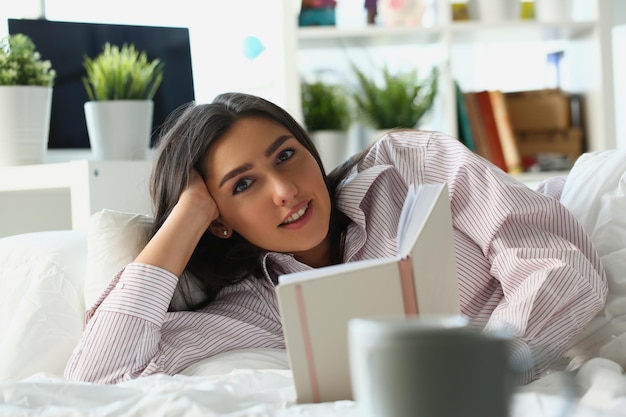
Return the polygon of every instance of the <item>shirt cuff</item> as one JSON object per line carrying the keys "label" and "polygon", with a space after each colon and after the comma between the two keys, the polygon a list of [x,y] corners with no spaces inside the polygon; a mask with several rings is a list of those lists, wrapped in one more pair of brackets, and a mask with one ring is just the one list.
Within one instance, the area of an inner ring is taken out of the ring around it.
{"label": "shirt cuff", "polygon": [[124,270],[115,286],[97,310],[117,313],[136,317],[152,323],[158,327],[162,324],[179,279],[169,271],[152,265],[137,263],[131,263]]}

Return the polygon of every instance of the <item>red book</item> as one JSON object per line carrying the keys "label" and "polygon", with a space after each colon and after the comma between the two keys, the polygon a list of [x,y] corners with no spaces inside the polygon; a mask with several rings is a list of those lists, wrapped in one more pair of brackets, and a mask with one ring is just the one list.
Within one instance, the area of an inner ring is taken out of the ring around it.
{"label": "red book", "polygon": [[494,90],[489,92],[495,120],[498,128],[499,138],[506,163],[508,172],[514,174],[523,172],[521,157],[516,141],[513,129],[510,120],[504,95],[500,90]]}
{"label": "red book", "polygon": [[489,149],[490,156],[489,160],[494,164],[506,172],[508,171],[499,135],[498,128],[489,92],[485,90],[476,92],[475,95],[485,136]]}

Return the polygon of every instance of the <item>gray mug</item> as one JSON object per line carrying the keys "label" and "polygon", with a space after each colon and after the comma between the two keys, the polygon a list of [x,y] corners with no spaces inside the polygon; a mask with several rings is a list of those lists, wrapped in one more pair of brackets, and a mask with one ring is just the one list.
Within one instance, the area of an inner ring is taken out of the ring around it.
{"label": "gray mug", "polygon": [[430,316],[432,317],[356,319],[349,321],[349,338],[350,368],[353,396],[362,415],[368,417],[504,417],[509,415],[510,402],[516,379],[509,362],[508,338],[500,336],[483,334],[467,327],[467,321],[459,316]]}

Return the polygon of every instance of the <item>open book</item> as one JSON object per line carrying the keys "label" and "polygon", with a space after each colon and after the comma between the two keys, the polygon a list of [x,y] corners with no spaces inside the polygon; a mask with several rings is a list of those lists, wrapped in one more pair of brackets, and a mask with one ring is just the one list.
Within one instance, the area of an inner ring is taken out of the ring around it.
{"label": "open book", "polygon": [[394,257],[364,260],[279,276],[277,291],[288,355],[299,403],[320,402],[352,399],[347,338],[348,320],[359,317],[401,317],[422,314],[460,314],[456,264],[447,184],[429,184],[409,188],[398,226],[398,256]]}

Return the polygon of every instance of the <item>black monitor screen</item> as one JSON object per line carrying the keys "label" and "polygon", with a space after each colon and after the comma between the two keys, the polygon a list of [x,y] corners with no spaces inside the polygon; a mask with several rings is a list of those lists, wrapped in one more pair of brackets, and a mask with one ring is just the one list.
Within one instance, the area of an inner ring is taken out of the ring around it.
{"label": "black monitor screen", "polygon": [[57,74],[53,90],[51,121],[48,148],[90,148],[84,113],[84,103],[89,100],[82,80],[86,73],[83,64],[85,56],[94,58],[101,52],[106,42],[120,46],[125,43],[134,44],[137,50],[145,51],[150,61],[157,58],[164,62],[162,84],[153,98],[154,106],[152,144],[158,136],[160,127],[171,112],[178,107],[194,100],[194,93],[189,34],[187,28],[64,22],[44,20],[16,19],[8,19],[9,34],[21,33],[30,37],[43,58],[50,61]]}

